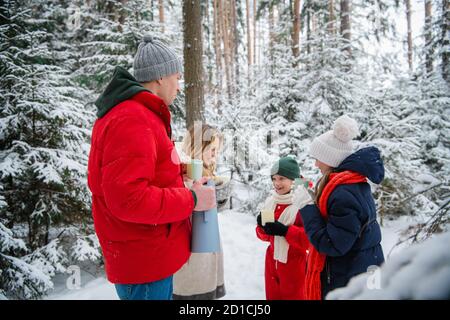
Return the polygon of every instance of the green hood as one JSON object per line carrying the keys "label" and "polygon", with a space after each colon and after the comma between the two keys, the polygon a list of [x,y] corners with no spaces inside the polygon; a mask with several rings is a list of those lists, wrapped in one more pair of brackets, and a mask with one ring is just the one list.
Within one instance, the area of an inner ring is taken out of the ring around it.
{"label": "green hood", "polygon": [[116,105],[124,101],[129,99],[138,93],[142,91],[149,91],[142,86],[128,71],[121,67],[116,67],[112,79],[108,85],[105,90],[96,101],[95,104],[98,110],[97,113],[98,118],[101,118],[103,116]]}

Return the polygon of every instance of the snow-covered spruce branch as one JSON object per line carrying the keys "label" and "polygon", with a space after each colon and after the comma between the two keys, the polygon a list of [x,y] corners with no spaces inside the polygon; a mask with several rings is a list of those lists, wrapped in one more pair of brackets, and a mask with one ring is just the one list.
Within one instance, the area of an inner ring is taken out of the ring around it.
{"label": "snow-covered spruce branch", "polygon": [[406,198],[401,201],[400,201],[399,205],[400,205],[414,198],[419,195],[424,193],[428,191],[438,187],[442,185],[444,183],[442,182],[439,183],[434,185],[429,187],[430,188],[425,189],[410,196]]}
{"label": "snow-covered spruce branch", "polygon": [[388,254],[389,257],[394,249],[404,243],[411,241],[415,243],[419,242],[419,237],[421,233],[425,233],[425,239],[429,238],[433,234],[439,231],[438,229],[444,225],[450,223],[450,216],[448,216],[448,212],[450,208],[450,200],[447,200],[444,204],[439,207],[434,214],[430,217],[428,221],[424,223],[417,226],[417,231],[405,239],[398,241],[391,249]]}

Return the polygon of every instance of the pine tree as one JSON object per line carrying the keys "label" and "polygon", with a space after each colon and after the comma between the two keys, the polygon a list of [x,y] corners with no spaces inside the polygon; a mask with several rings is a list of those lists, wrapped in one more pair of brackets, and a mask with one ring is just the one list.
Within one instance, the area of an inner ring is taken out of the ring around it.
{"label": "pine tree", "polygon": [[[25,242],[21,239],[14,237],[13,232],[3,224],[0,219],[0,297],[18,299],[25,298],[29,299],[39,297],[44,292],[52,287],[52,283],[49,276],[47,275],[38,268],[17,257],[24,255],[28,250]],[[0,210],[6,210],[6,202],[2,201],[0,205],[3,205]]]}
{"label": "pine tree", "polygon": [[1,216],[3,226],[8,226],[12,233],[3,232],[6,240],[15,238],[14,229],[23,230],[22,237],[27,246],[11,247],[8,270],[4,283],[10,284],[21,280],[16,277],[28,277],[33,290],[24,285],[23,291],[17,290],[14,294],[27,298],[36,297],[52,287],[50,278],[58,272],[63,272],[69,256],[63,246],[71,246],[70,242],[64,243],[60,237],[54,237],[53,232],[62,235],[61,227],[76,226],[70,235],[83,237],[92,232],[89,196],[86,184],[86,171],[89,131],[93,114],[86,109],[83,102],[90,93],[82,89],[72,80],[70,69],[71,55],[66,50],[67,46],[57,30],[63,28],[61,15],[66,11],[53,1],[18,0],[9,2],[2,9],[2,43],[0,115],[0,179],[4,188],[2,192],[8,207]]}
{"label": "pine tree", "polygon": [[51,283],[50,278],[37,268],[17,257],[22,256],[28,252],[28,248],[23,240],[15,237],[12,230],[6,226],[7,219],[2,218],[8,215],[7,213],[8,209],[7,204],[2,194],[3,189],[0,185],[0,218],[0,246],[0,299],[15,298],[36,298],[44,291],[51,288]]}
{"label": "pine tree", "polygon": [[[358,58],[364,54],[361,48],[354,44],[351,49],[353,58],[349,58],[347,48],[351,43],[340,35],[329,33],[327,24],[328,8],[325,2],[319,8],[315,2],[315,13],[320,23],[316,28],[315,33],[311,35],[309,40],[304,41],[303,45],[310,47],[310,52],[303,50],[300,56],[300,69],[292,69],[291,62],[293,58],[287,49],[280,43],[276,49],[274,59],[276,66],[274,76],[268,79],[267,86],[259,99],[263,117],[267,123],[275,123],[282,126],[284,131],[290,130],[289,145],[281,149],[288,154],[298,154],[304,149],[302,140],[315,135],[329,130],[335,118],[344,113],[350,113],[359,120],[365,120],[364,112],[359,111],[359,106],[368,105],[370,99],[370,95],[365,85],[364,66],[360,65],[351,72],[348,71],[347,67],[357,64]],[[299,122],[305,124],[304,128],[298,126]],[[308,131],[302,130],[309,127]]]}
{"label": "pine tree", "polygon": [[[387,170],[385,179],[376,194],[381,215],[400,215],[404,214],[431,215],[443,204],[448,196],[448,192],[444,186],[448,184],[447,173],[449,169],[448,162],[449,156],[447,151],[448,147],[449,117],[447,110],[449,103],[449,89],[441,75],[441,71],[430,67],[430,52],[435,52],[431,59],[437,62],[439,55],[439,33],[441,22],[435,18],[431,33],[428,25],[424,30],[424,36],[434,35],[417,53],[420,59],[415,72],[406,74],[400,69],[401,64],[399,60],[386,60],[376,74],[376,79],[371,80],[374,91],[375,102],[369,110],[371,116],[368,120],[369,125],[364,140],[375,141],[382,149]],[[382,83],[391,82],[389,88]],[[383,70],[388,71],[385,75],[381,76]],[[431,51],[430,45],[434,47]]]}
{"label": "pine tree", "polygon": [[170,43],[174,43],[180,52],[181,44],[174,41],[176,33],[166,28],[164,34],[160,28],[160,24],[151,20],[151,8],[146,0],[132,0],[128,1],[110,0],[106,1],[100,0],[92,0],[89,5],[83,1],[75,2],[75,10],[79,10],[79,25],[71,31],[70,36],[79,47],[80,56],[78,62],[78,69],[76,75],[80,83],[97,92],[101,91],[109,81],[116,66],[121,66],[127,69],[131,69],[134,55],[138,45],[144,34],[150,34],[155,38]]}
{"label": "pine tree", "polygon": [[440,8],[440,32],[439,43],[441,59],[441,66],[442,78],[446,81],[449,86],[450,84],[450,73],[449,69],[450,59],[450,40],[448,34],[450,27],[450,0],[442,0]]}

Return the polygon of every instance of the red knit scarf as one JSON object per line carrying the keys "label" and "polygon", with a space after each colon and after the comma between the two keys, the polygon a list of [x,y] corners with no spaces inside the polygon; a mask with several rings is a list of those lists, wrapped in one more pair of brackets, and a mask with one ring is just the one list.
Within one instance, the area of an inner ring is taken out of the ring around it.
{"label": "red knit scarf", "polygon": [[[320,275],[325,266],[326,255],[318,252],[311,243],[309,246],[309,251],[307,263],[307,269],[305,283],[305,299],[310,300],[321,300],[321,284]],[[324,188],[319,200],[318,205],[321,216],[326,220],[328,219],[327,204],[328,199],[333,190],[339,185],[346,184],[352,184],[364,182],[367,182],[366,177],[358,173],[350,171],[344,171],[337,173],[331,173],[329,176],[329,180]]]}

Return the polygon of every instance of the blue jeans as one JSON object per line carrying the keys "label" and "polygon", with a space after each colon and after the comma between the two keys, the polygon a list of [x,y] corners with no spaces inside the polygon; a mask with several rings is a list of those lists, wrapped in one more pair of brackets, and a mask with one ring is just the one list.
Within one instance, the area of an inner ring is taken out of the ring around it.
{"label": "blue jeans", "polygon": [[172,300],[173,286],[173,275],[172,275],[164,279],[148,283],[140,284],[115,284],[116,291],[118,295],[121,300]]}

